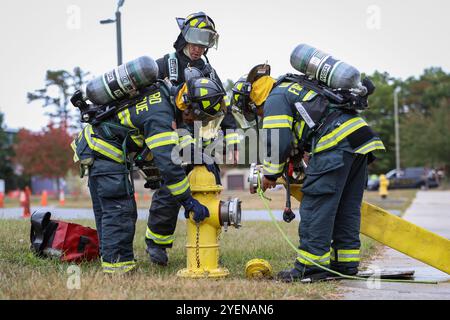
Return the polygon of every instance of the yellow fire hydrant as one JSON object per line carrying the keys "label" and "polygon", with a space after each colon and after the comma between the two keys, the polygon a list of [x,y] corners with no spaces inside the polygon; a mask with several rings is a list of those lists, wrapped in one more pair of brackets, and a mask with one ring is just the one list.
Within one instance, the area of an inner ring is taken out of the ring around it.
{"label": "yellow fire hydrant", "polygon": [[181,277],[196,278],[219,278],[226,277],[229,273],[228,269],[224,268],[219,265],[219,246],[218,239],[224,225],[226,231],[228,226],[240,227],[241,217],[241,202],[236,198],[224,202],[220,200],[219,196],[222,190],[222,186],[216,184],[215,176],[204,166],[195,166],[189,176],[189,180],[192,194],[195,199],[208,208],[210,217],[197,224],[192,218],[192,212],[187,220],[187,268],[178,271],[177,276]]}
{"label": "yellow fire hydrant", "polygon": [[388,195],[388,191],[389,181],[386,177],[386,176],[382,174],[379,179],[379,194],[383,199],[387,197]]}

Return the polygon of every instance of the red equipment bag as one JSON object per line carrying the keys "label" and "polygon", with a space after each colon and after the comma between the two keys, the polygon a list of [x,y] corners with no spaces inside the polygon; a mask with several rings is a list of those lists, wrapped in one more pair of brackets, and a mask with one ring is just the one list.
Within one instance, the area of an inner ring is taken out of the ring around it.
{"label": "red equipment bag", "polygon": [[67,262],[78,262],[93,260],[99,258],[99,244],[97,231],[88,227],[85,227],[78,224],[65,222],[56,220],[50,220],[51,212],[36,212],[31,215],[31,229],[30,233],[31,249],[35,254],[41,257],[56,257],[62,261]]}

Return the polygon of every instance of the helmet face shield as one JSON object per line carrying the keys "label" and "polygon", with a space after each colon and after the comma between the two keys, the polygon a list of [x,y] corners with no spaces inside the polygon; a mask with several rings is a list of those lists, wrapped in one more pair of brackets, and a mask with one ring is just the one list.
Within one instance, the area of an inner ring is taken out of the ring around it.
{"label": "helmet face shield", "polygon": [[202,46],[209,48],[213,48],[217,49],[219,36],[217,32],[210,30],[206,29],[192,28],[188,28],[183,31],[183,35],[186,41],[186,42]]}
{"label": "helmet face shield", "polygon": [[243,114],[242,110],[237,107],[238,106],[233,105],[231,109],[232,114],[237,123],[239,124],[240,128],[245,129],[256,127],[256,117],[254,113],[245,115]]}

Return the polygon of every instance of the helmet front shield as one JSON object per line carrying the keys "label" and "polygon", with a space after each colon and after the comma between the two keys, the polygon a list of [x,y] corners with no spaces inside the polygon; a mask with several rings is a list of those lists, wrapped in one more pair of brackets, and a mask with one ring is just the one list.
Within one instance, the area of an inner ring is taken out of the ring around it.
{"label": "helmet front shield", "polygon": [[187,28],[183,33],[184,39],[185,37],[186,42],[194,44],[203,46],[209,48],[213,48],[217,49],[218,45],[219,34],[214,31],[206,29],[194,28]]}
{"label": "helmet front shield", "polygon": [[242,110],[240,109],[235,105],[233,105],[231,109],[232,114],[237,123],[239,124],[240,128],[245,129],[256,127],[256,117],[254,113],[251,114],[249,113],[244,114]]}

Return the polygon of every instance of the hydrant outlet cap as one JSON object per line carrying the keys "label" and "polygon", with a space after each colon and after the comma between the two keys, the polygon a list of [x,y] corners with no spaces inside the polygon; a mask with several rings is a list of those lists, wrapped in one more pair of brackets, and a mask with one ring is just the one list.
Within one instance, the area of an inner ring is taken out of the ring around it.
{"label": "hydrant outlet cap", "polygon": [[269,262],[263,259],[253,259],[249,261],[248,261],[245,268],[245,273],[247,278],[250,279],[260,279],[264,278],[269,279],[273,277],[273,271],[271,266]]}

